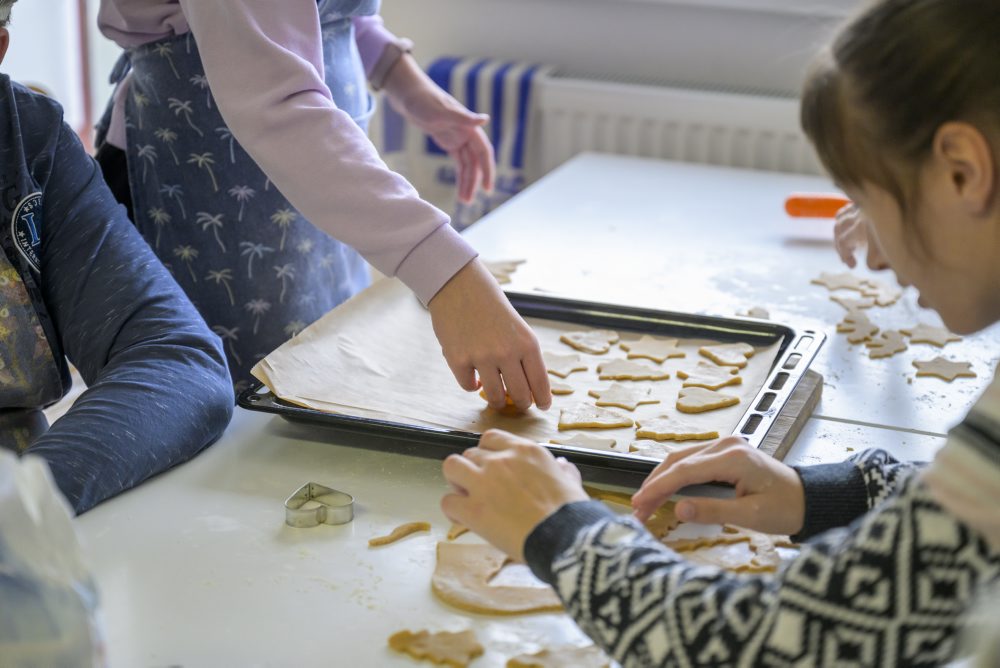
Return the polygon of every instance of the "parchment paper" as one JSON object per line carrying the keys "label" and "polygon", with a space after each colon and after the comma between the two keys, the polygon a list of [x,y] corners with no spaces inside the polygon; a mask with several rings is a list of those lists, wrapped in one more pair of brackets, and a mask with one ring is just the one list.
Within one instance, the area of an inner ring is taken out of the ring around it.
{"label": "parchment paper", "polygon": [[[759,349],[740,372],[744,384],[724,388],[720,391],[740,397],[738,406],[697,414],[682,414],[674,407],[682,381],[675,375],[678,369],[692,370],[703,358],[697,348],[713,341],[686,339],[679,345],[687,354],[685,358],[669,359],[660,365],[648,359],[635,361],[669,370],[672,378],[661,381],[599,381],[596,367],[603,362],[627,356],[616,344],[606,355],[581,354],[558,340],[562,332],[588,329],[579,325],[539,319],[527,319],[541,342],[542,350],[562,354],[579,354],[589,368],[563,379],[549,375],[551,380],[569,383],[576,390],[570,395],[553,397],[553,406],[548,412],[534,408],[515,418],[492,411],[477,392],[467,393],[457,385],[433,333],[430,316],[408,289],[396,280],[383,279],[351,300],[339,306],[259,362],[252,372],[280,399],[320,411],[477,432],[496,426],[543,443],[565,439],[579,432],[618,440],[615,451],[626,452],[635,439],[635,429],[558,431],[559,409],[596,401],[587,391],[607,388],[614,382],[651,388],[661,403],[640,406],[634,411],[609,408],[639,421],[663,415],[680,417],[694,425],[719,432],[723,436],[731,433],[766,379],[780,344]],[[642,333],[620,330],[622,341],[637,340]]]}

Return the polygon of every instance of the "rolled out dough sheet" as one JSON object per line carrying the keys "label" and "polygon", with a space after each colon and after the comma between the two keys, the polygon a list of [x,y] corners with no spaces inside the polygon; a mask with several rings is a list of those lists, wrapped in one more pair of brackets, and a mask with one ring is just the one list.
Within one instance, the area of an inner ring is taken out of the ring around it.
{"label": "rolled out dough sheet", "polygon": [[[565,382],[575,389],[573,396],[554,396],[551,409],[545,412],[533,407],[523,414],[509,417],[491,410],[477,392],[465,392],[458,385],[442,355],[427,312],[409,290],[396,279],[384,279],[332,311],[259,362],[252,372],[280,399],[320,411],[399,422],[421,426],[481,432],[491,428],[501,428],[542,443],[567,437],[557,429],[560,410],[580,402],[592,390],[606,390],[612,383],[597,379],[596,363],[625,358],[627,353],[617,345],[603,356],[580,354],[590,365],[588,372],[572,374]],[[691,426],[731,434],[765,380],[778,350],[778,343],[766,348],[759,348],[741,372],[745,383],[725,390],[741,399],[739,405],[707,413],[684,416]],[[678,368],[693,371],[702,358],[697,349],[713,341],[702,339],[681,339],[679,347],[687,353],[686,358],[670,359],[657,367],[671,371],[669,381],[620,381],[651,389],[651,397],[661,400],[659,404],[642,405],[629,415],[639,422],[667,413],[676,415],[675,404],[682,382],[676,375]],[[580,330],[579,324],[528,318],[545,351],[563,354],[573,351],[558,339],[564,332]],[[629,443],[635,440],[635,427],[600,431],[600,436]],[[622,341],[638,341],[644,333],[620,330]]]}

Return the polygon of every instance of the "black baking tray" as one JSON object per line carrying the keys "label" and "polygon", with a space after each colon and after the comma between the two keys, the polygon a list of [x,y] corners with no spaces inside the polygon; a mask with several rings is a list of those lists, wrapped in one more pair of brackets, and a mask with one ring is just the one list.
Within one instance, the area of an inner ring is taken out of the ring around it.
{"label": "black baking tray", "polygon": [[[744,342],[760,347],[780,342],[778,354],[765,382],[732,433],[745,437],[753,447],[759,446],[825,340],[824,333],[809,329],[797,330],[787,325],[752,318],[728,318],[600,303],[525,293],[507,293],[510,302],[522,316],[653,335],[683,338],[704,338],[724,342]],[[418,445],[420,453],[443,457],[476,445],[481,434],[465,431],[412,425],[384,420],[329,413],[299,406],[279,400],[263,385],[259,384],[240,393],[237,402],[242,408],[279,415],[287,420],[331,428],[342,434],[363,437],[373,437],[399,445]],[[648,473],[659,461],[650,458],[567,446],[547,445],[550,450],[579,465],[628,473]]]}

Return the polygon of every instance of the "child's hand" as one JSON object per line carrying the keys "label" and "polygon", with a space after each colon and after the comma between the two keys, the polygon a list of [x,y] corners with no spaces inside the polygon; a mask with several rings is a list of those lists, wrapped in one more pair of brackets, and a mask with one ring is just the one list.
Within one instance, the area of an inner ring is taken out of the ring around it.
{"label": "child's hand", "polygon": [[443,472],[454,491],[443,498],[441,506],[444,513],[451,520],[467,527],[518,561],[523,561],[523,549],[526,538],[539,523],[567,503],[587,500],[588,496],[582,488],[579,471],[565,460],[557,459],[545,448],[530,441],[499,430],[490,430],[483,434],[478,447],[469,449],[462,455],[451,455],[444,461]]}
{"label": "child's hand", "polygon": [[548,409],[552,400],[548,377],[538,341],[531,329],[513,308],[494,278],[479,260],[475,259],[458,272],[427,304],[435,333],[441,345],[443,354],[460,386],[469,391],[476,391],[481,384],[490,406],[497,410],[504,409],[508,394],[519,411],[527,410],[533,402],[541,409]]}
{"label": "child's hand", "polygon": [[882,270],[890,268],[881,251],[876,237],[869,222],[858,207],[853,204],[848,204],[837,213],[834,230],[835,245],[838,255],[850,268],[856,267],[855,251],[867,246],[867,266],[873,270]]}
{"label": "child's hand", "polygon": [[643,522],[661,505],[679,490],[690,485],[718,482],[734,484],[737,496],[730,499],[699,498],[690,497],[678,502],[674,511],[682,521],[712,524],[730,524],[767,533],[792,535],[800,531],[804,522],[804,490],[799,476],[793,469],[750,446],[740,437],[728,437],[706,445],[691,446],[671,453],[650,475],[632,499],[636,518]]}

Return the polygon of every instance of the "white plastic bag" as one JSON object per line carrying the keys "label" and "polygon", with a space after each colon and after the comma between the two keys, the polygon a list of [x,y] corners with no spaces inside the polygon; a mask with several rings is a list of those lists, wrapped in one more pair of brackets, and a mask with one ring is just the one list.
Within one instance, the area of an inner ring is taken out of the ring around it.
{"label": "white plastic bag", "polygon": [[56,488],[46,464],[39,458],[28,456],[19,459],[12,453],[0,449],[0,664],[3,668],[106,666],[103,636],[98,622],[96,589],[85,563],[73,526],[70,508]]}

